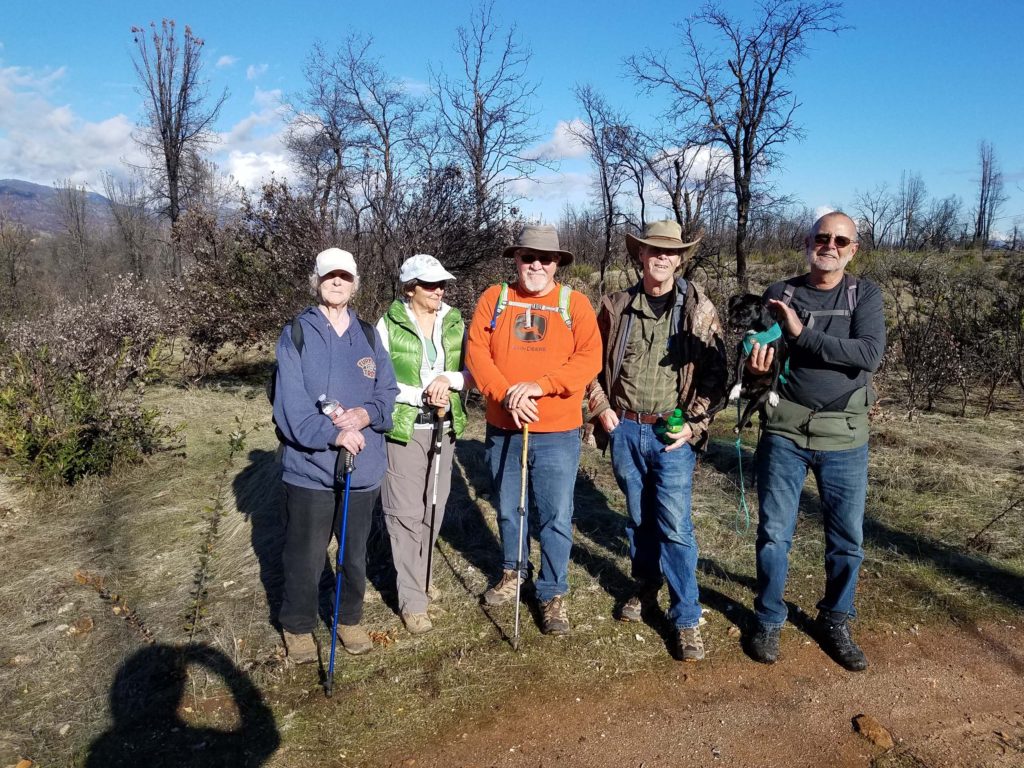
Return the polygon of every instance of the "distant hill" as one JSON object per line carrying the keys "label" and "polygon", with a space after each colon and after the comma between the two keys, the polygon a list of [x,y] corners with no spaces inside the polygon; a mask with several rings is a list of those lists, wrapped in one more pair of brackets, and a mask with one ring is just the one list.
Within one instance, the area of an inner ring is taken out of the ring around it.
{"label": "distant hill", "polygon": [[[57,207],[56,190],[52,187],[15,179],[0,179],[0,207],[6,210],[13,218],[32,230],[42,233],[56,234],[63,230]],[[94,226],[104,227],[112,223],[108,198],[94,192],[88,192],[87,213]]]}

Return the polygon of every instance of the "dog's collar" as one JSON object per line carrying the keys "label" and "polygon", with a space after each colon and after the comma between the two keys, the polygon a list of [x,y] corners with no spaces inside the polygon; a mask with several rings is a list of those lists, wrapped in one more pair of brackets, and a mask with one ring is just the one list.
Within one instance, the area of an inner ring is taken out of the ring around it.
{"label": "dog's collar", "polygon": [[782,329],[778,323],[775,323],[766,330],[758,333],[753,331],[747,331],[743,339],[743,350],[745,356],[749,356],[752,352],[754,342],[763,347],[781,338],[782,334]]}

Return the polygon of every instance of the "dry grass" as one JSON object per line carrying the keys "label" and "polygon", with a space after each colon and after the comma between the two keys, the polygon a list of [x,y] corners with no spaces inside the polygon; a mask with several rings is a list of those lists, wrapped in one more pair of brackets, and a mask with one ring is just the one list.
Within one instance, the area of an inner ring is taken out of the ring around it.
{"label": "dry grass", "polygon": [[[366,622],[382,644],[372,655],[339,658],[334,699],[324,700],[314,668],[284,668],[268,614],[278,588],[279,488],[259,362],[223,386],[154,389],[153,404],[184,425],[185,454],[163,454],[108,481],[90,483],[62,496],[31,499],[5,485],[0,501],[5,556],[0,582],[0,688],[9,692],[0,729],[0,765],[25,755],[53,766],[83,764],[91,741],[110,725],[107,702],[116,673],[127,658],[148,644],[144,632],[113,609],[123,605],[74,580],[76,569],[96,577],[131,608],[158,644],[186,643],[197,575],[205,582],[196,639],[222,651],[242,674],[257,684],[270,704],[283,744],[269,764],[285,767],[316,760],[326,765],[368,765],[439,733],[457,734],[479,721],[500,717],[504,702],[550,687],[582,690],[633,674],[670,670],[669,631],[656,613],[643,625],[625,625],[611,617],[630,590],[621,501],[604,456],[585,448],[577,487],[576,538],[570,569],[572,635],[558,639],[542,637],[531,611],[524,611],[521,651],[511,651],[512,609],[483,609],[477,597],[500,567],[496,527],[483,464],[482,425],[479,411],[458,451],[458,464],[435,572],[443,593],[432,634],[411,639],[396,616],[393,578],[386,539],[378,529],[371,540]],[[967,551],[965,541],[1006,506],[1024,467],[1024,419],[1007,409],[986,420],[955,420],[940,414],[920,414],[909,424],[897,414],[879,420],[874,438],[867,529],[867,558],[859,598],[863,630],[896,630],[931,621],[970,621],[995,614],[1020,614],[1024,604],[1021,514],[1010,514],[987,533],[988,552]],[[749,620],[754,574],[754,531],[737,532],[737,456],[724,420],[698,472],[694,499],[709,652],[714,660],[742,654],[731,628]],[[822,586],[822,536],[811,482],[798,526],[787,596],[797,610],[812,614]],[[195,666],[181,715],[190,726],[236,723],[238,711],[201,705],[225,700],[223,680]],[[244,451],[231,458],[230,433],[244,430]],[[69,635],[70,625],[88,615],[94,629]],[[751,452],[743,449],[749,489]],[[714,674],[710,664],[692,674]]]}

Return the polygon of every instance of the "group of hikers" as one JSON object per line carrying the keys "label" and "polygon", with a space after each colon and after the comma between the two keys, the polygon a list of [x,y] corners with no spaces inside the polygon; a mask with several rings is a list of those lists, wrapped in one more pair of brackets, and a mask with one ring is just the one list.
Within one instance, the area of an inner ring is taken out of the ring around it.
{"label": "group of hikers", "polygon": [[[502,256],[513,261],[516,279],[484,290],[467,330],[460,312],[444,301],[445,287],[454,278],[433,255],[413,255],[400,266],[400,294],[374,326],[360,319],[350,305],[360,283],[357,263],[349,252],[333,247],[317,255],[310,284],[317,301],[284,329],[277,346],[274,416],[283,441],[282,474],[285,492],[284,590],[279,616],[288,656],[295,663],[315,661],[319,585],[326,547],[341,527],[340,578],[344,585],[335,618],[336,639],[352,655],[371,651],[372,640],[362,624],[367,540],[379,495],[393,555],[401,620],[412,635],[433,629],[428,607],[439,596],[431,577],[433,551],[448,499],[455,445],[466,425],[465,395],[475,386],[486,401],[486,455],[502,548],[502,569],[481,598],[487,606],[517,605],[523,584],[532,579],[545,635],[568,634],[568,567],[573,536],[574,491],[580,456],[584,398],[599,446],[608,446],[614,475],[626,501],[625,526],[634,590],[617,613],[622,621],[641,621],[667,584],[669,621],[676,631],[675,658],[694,662],[704,658],[691,494],[696,459],[707,444],[710,421],[727,396],[725,335],[715,306],[701,287],[680,273],[700,241],[684,242],[679,224],[661,220],[626,238],[627,249],[642,271],[637,285],[602,296],[597,313],[585,295],[556,281],[557,269],[574,261],[551,225],[528,225]],[[847,670],[865,670],[868,660],[849,634],[862,549],[867,473],[868,410],[874,399],[869,377],[881,361],[886,340],[881,295],[874,283],[845,273],[858,247],[855,222],[836,211],[816,220],[805,239],[808,273],[771,285],[763,296],[788,344],[789,358],[778,402],[766,404],[756,458],[759,513],[756,548],[756,624],[747,635],[749,655],[766,664],[778,660],[781,629],[787,618],[784,590],[801,492],[809,469],[817,481],[825,538],[825,588],[816,625],[822,647]],[[745,366],[747,376],[764,377],[772,370],[774,346],[755,343]],[[339,450],[354,457],[341,508],[336,467]],[[540,560],[536,575],[530,560],[530,537],[539,542]]]}

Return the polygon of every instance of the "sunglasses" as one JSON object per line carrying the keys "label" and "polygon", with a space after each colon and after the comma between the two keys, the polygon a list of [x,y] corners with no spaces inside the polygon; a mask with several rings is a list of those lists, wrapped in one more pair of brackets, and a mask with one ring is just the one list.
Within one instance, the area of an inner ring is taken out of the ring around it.
{"label": "sunglasses", "polygon": [[516,256],[523,264],[531,264],[539,261],[541,264],[546,266],[558,262],[558,256],[550,254],[528,253],[521,253]]}
{"label": "sunglasses", "polygon": [[446,288],[446,281],[437,281],[433,282],[417,281],[417,285],[427,291],[432,291],[439,288],[443,290]]}
{"label": "sunglasses", "polygon": [[850,245],[852,241],[850,237],[839,235],[834,235],[831,233],[819,233],[814,236],[813,241],[817,246],[825,246],[829,245],[830,241],[834,239],[835,243],[838,248],[844,248]]}

